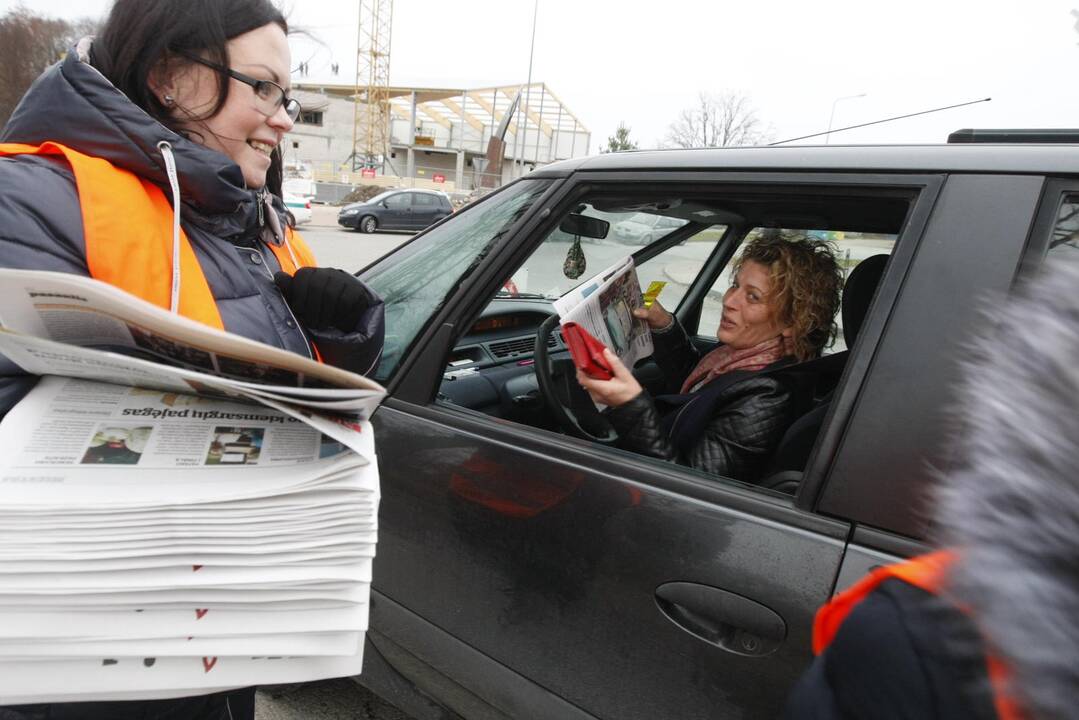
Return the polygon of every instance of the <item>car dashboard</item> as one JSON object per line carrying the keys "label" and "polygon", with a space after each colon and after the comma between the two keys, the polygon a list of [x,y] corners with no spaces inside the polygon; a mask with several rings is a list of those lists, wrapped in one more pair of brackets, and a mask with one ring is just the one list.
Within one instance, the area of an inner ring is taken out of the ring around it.
{"label": "car dashboard", "polygon": [[[439,392],[439,400],[488,414],[540,426],[549,425],[533,369],[536,334],[540,326],[555,311],[550,301],[534,299],[494,299],[456,344],[447,362]],[[565,345],[560,330],[556,328],[548,339],[548,349],[552,355],[565,353]]]}

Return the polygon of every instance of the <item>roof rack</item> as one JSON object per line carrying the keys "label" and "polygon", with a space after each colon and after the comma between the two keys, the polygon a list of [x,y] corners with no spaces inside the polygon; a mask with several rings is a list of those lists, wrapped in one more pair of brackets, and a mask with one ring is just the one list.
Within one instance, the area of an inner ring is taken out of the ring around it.
{"label": "roof rack", "polygon": [[1038,129],[978,129],[966,128],[951,133],[948,137],[947,143],[1079,143],[1079,129],[1054,129],[1050,128]]}

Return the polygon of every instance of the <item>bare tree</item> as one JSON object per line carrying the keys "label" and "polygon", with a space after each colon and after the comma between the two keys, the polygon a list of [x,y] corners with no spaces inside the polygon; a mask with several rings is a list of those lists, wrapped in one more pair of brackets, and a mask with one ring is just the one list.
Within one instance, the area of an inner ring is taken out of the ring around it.
{"label": "bare tree", "polygon": [[667,132],[666,143],[671,147],[691,148],[755,145],[766,141],[769,133],[747,96],[739,93],[727,91],[717,94],[700,92],[697,106],[684,109],[677,120],[671,124]]}
{"label": "bare tree", "polygon": [[71,22],[40,16],[25,8],[19,7],[0,17],[0,48],[3,48],[4,62],[0,63],[0,126],[6,123],[21,98],[36,77],[50,65],[63,57],[65,52],[80,35],[93,33],[96,23],[88,19]]}

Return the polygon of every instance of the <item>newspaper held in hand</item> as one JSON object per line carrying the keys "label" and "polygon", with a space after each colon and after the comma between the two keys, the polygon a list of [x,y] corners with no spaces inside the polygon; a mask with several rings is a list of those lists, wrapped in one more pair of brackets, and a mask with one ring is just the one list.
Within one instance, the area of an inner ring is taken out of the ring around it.
{"label": "newspaper held in hand", "polygon": [[370,417],[386,391],[366,378],[178,317],[102,283],[72,275],[4,269],[0,271],[0,353],[28,373],[47,376],[0,421],[0,704],[178,697],[255,684],[290,683],[360,673],[368,613],[371,570],[377,536],[378,472]]}
{"label": "newspaper held in hand", "polygon": [[642,306],[641,290],[632,257],[627,256],[555,301],[554,306],[564,327],[567,322],[577,323],[598,341],[613,351],[626,366],[632,368],[639,360],[652,354],[653,350],[652,338],[646,321],[634,317],[632,311]]}

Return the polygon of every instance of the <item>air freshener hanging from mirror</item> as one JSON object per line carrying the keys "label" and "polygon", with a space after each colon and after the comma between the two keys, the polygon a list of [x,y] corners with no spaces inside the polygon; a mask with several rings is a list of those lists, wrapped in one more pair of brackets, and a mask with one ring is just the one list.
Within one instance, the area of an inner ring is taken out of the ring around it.
{"label": "air freshener hanging from mirror", "polygon": [[576,236],[571,246],[568,251],[563,267],[564,276],[570,279],[577,279],[585,272],[586,266],[586,259],[581,246],[580,236]]}

